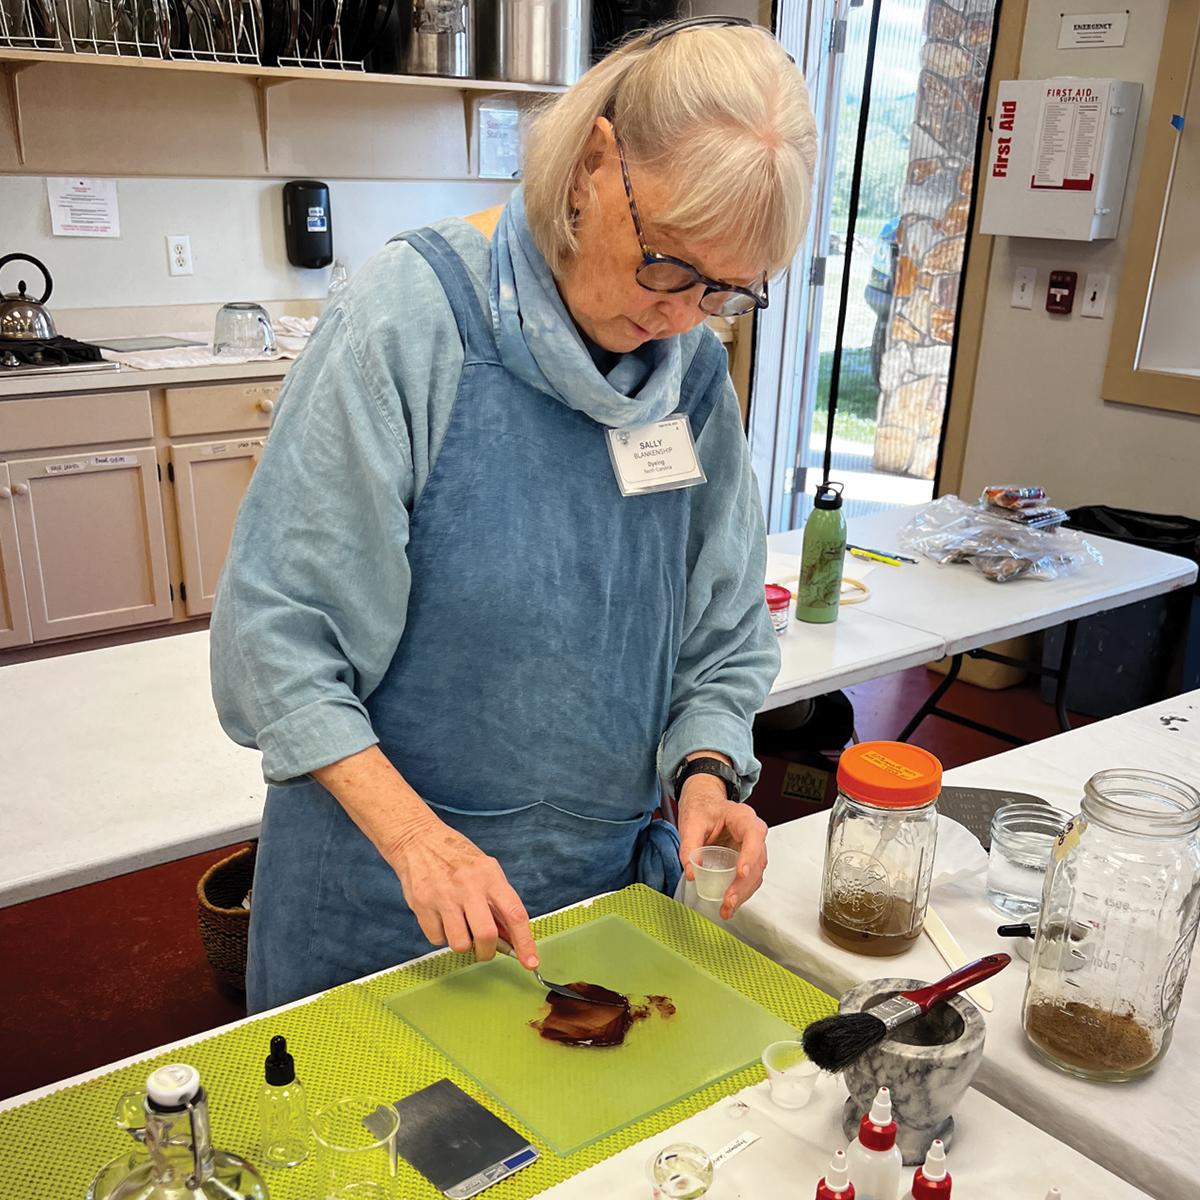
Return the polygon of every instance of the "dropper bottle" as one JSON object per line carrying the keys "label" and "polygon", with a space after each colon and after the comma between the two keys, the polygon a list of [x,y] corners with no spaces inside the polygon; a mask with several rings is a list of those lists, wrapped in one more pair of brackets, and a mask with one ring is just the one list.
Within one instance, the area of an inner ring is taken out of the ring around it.
{"label": "dropper bottle", "polygon": [[914,1175],[910,1196],[910,1200],[947,1200],[951,1195],[952,1179],[946,1168],[946,1159],[943,1141],[935,1138],[931,1144],[922,1167],[918,1167]]}
{"label": "dropper bottle", "polygon": [[849,1178],[845,1151],[837,1150],[833,1155],[825,1177],[818,1183],[814,1200],[855,1200],[855,1189]]}
{"label": "dropper bottle", "polygon": [[292,1167],[308,1157],[308,1118],[303,1084],[296,1076],[293,1056],[287,1050],[286,1038],[277,1034],[270,1040],[270,1053],[265,1062],[265,1075],[259,1098],[261,1137],[261,1156],[265,1165],[272,1167]]}
{"label": "dropper bottle", "polygon": [[850,1179],[856,1190],[857,1200],[895,1200],[900,1190],[901,1182],[902,1156],[896,1144],[897,1124],[893,1117],[889,1088],[880,1086],[870,1110],[861,1120],[858,1137],[851,1143],[847,1151],[847,1159]]}

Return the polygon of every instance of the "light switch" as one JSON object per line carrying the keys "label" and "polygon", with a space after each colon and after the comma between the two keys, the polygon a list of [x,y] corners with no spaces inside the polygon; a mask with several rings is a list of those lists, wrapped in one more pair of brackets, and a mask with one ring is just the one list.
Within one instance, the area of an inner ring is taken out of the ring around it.
{"label": "light switch", "polygon": [[1080,312],[1081,317],[1094,318],[1103,318],[1105,313],[1108,287],[1110,278],[1108,274],[1100,273],[1089,273],[1086,277]]}
{"label": "light switch", "polygon": [[1034,295],[1037,283],[1037,270],[1033,267],[1017,267],[1014,274],[1011,306],[1015,308],[1032,309]]}
{"label": "light switch", "polygon": [[1068,315],[1072,312],[1078,277],[1077,272],[1061,270],[1050,271],[1046,302],[1046,312],[1058,315]]}

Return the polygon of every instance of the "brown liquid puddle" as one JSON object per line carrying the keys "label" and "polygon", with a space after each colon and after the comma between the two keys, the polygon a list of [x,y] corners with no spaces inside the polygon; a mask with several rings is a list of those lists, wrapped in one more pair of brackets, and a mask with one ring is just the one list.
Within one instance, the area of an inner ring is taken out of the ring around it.
{"label": "brown liquid puddle", "polygon": [[645,997],[645,1003],[633,1006],[627,997],[598,985],[582,982],[572,982],[566,986],[581,995],[599,1003],[574,1000],[556,993],[548,993],[546,998],[551,1010],[546,1016],[529,1024],[545,1039],[572,1046],[609,1047],[621,1045],[633,1023],[647,1019],[653,1012],[666,1019],[676,1014],[676,1006],[668,997],[659,995]]}

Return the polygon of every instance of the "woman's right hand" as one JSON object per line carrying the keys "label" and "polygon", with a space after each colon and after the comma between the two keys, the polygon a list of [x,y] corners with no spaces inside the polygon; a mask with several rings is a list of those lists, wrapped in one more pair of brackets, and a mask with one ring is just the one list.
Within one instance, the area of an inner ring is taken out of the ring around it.
{"label": "woman's right hand", "polygon": [[455,952],[466,952],[473,944],[477,960],[486,961],[495,956],[497,934],[502,933],[515,949],[519,961],[530,970],[538,968],[539,960],[525,907],[496,859],[483,853],[472,841],[432,815],[405,831],[393,850],[384,854],[400,880],[406,900],[427,939],[435,946],[448,944]]}

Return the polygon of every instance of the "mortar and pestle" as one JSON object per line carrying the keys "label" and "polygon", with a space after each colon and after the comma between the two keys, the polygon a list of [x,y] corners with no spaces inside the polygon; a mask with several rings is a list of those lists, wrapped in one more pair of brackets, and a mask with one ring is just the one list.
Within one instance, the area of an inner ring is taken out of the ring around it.
{"label": "mortar and pestle", "polygon": [[[842,1068],[850,1095],[843,1110],[843,1129],[848,1139],[856,1138],[861,1118],[869,1109],[880,1085],[890,1088],[894,1115],[898,1125],[897,1143],[906,1165],[922,1164],[933,1139],[940,1139],[948,1150],[954,1137],[953,1110],[972,1081],[983,1057],[986,1021],[973,1003],[961,995],[953,995],[930,1007],[928,1011],[889,1030],[886,1036]],[[923,982],[903,977],[869,980],[845,993],[839,1001],[839,1014],[862,1013],[905,992],[924,987]]]}

